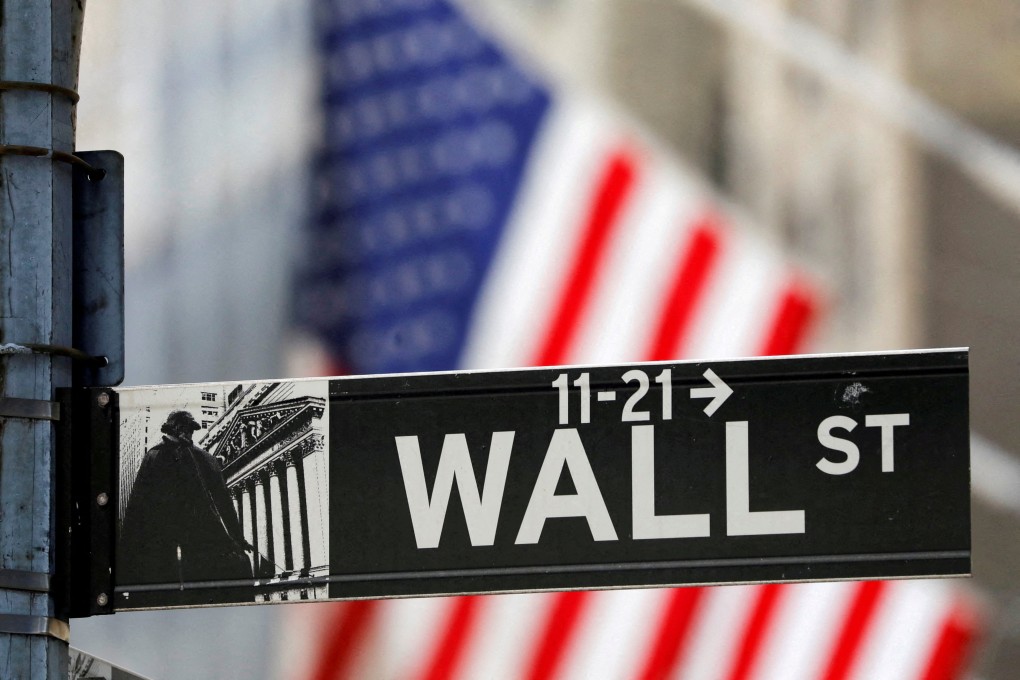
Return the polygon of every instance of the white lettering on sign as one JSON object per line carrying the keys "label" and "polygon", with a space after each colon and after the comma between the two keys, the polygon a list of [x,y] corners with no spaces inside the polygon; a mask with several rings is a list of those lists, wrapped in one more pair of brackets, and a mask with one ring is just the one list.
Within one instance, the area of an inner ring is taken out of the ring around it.
{"label": "white lettering on sign", "polygon": [[892,472],[894,468],[894,453],[893,430],[896,426],[907,426],[910,422],[909,413],[898,413],[896,414],[868,415],[865,422],[866,427],[881,427],[881,435],[882,451],[881,455],[883,472]]}
{"label": "white lettering on sign", "polygon": [[727,534],[732,536],[739,535],[791,534],[805,533],[805,514],[803,510],[769,511],[750,511],[749,502],[748,421],[731,421],[726,423],[726,490],[727,512]]}
{"label": "white lettering on sign", "polygon": [[[847,458],[843,461],[835,462],[823,457],[815,464],[819,469],[830,475],[840,475],[849,473],[856,469],[859,463],[860,453],[858,446],[852,441],[834,436],[831,431],[838,428],[850,432],[854,430],[858,423],[847,416],[836,415],[824,419],[818,426],[817,435],[819,443],[832,450],[843,452]],[[885,414],[865,415],[865,427],[881,427],[881,472],[894,472],[894,428],[898,426],[906,426],[910,424],[910,413]]]}
{"label": "white lettering on sign", "polygon": [[640,425],[632,427],[632,483],[633,539],[645,539],[705,537],[710,535],[710,514],[664,515],[655,515],[654,434],[654,425]]}
{"label": "white lettering on sign", "polygon": [[817,432],[818,441],[827,448],[845,453],[846,459],[841,462],[833,462],[824,457],[816,463],[817,468],[830,475],[842,475],[853,471],[858,466],[860,455],[858,447],[851,441],[836,437],[832,434],[832,430],[838,428],[850,432],[856,428],[857,424],[853,419],[846,416],[837,415],[826,418],[819,424]]}
{"label": "white lettering on sign", "polygon": [[[515,543],[520,544],[533,544],[538,542],[546,519],[556,517],[586,517],[594,541],[617,540],[617,535],[577,429],[555,429],[548,448]],[[556,495],[555,491],[564,466],[569,471],[576,490],[576,494]]]}
{"label": "white lettering on sign", "polygon": [[478,490],[465,435],[461,433],[445,435],[431,500],[427,491],[418,436],[395,436],[399,460],[416,542],[418,548],[438,548],[453,484],[456,480],[472,546],[493,544],[502,501],[514,435],[513,431],[493,432],[482,492]]}
{"label": "white lettering on sign", "polygon": [[647,375],[641,370],[634,369],[623,374],[622,379],[627,382],[637,382],[638,388],[628,399],[624,407],[621,418],[623,422],[647,421],[651,418],[648,410],[636,410],[637,405],[647,393],[649,389],[649,381]]}
{"label": "white lettering on sign", "polygon": [[[592,389],[589,372],[582,373],[571,383],[568,373],[561,373],[551,384],[558,392],[558,422],[561,426],[570,424],[571,401],[569,386],[573,384],[578,390],[580,424],[591,424]],[[623,382],[636,384],[636,389],[627,399],[621,412],[621,422],[642,422],[651,420],[651,411],[640,407],[644,398],[650,394],[651,386],[648,375],[640,369],[632,369],[621,375]],[[660,395],[661,416],[663,421],[672,419],[672,381],[670,368],[664,368],[653,380],[661,386]],[[716,387],[703,389],[705,396],[713,398],[712,403],[705,409],[710,416],[732,392],[709,368],[705,375],[711,374],[710,380]],[[596,390],[597,402],[615,402],[617,397],[616,390]]]}
{"label": "white lettering on sign", "polygon": [[[454,483],[459,491],[472,546],[486,546],[494,544],[515,431],[493,432],[481,493],[477,484],[465,435],[460,433],[445,435],[431,498],[426,485],[418,436],[397,436],[395,440],[417,548],[438,548]],[[585,517],[594,541],[617,541],[618,536],[577,428],[563,428],[554,430],[516,538],[515,544],[538,544],[547,518]],[[805,533],[805,510],[751,511],[748,430],[748,421],[726,422],[726,508],[727,536]],[[636,425],[631,427],[632,499],[632,527],[634,540],[706,537],[710,535],[710,513],[661,515],[655,514],[655,456],[654,425]],[[827,447],[847,452],[847,460],[838,464],[822,459],[819,468],[850,471],[859,457],[855,444],[830,435],[833,428],[854,429],[856,422],[836,415],[819,425],[819,438]],[[903,423],[905,414],[891,414],[868,422],[891,432],[892,428]],[[556,488],[565,469],[575,488],[574,494],[556,494]],[[892,459],[891,433],[887,452]]]}
{"label": "white lettering on sign", "polygon": [[718,410],[733,393],[733,390],[710,368],[704,372],[703,377],[707,379],[713,386],[709,388],[692,388],[689,396],[693,399],[699,399],[708,398],[712,400],[705,406],[704,413],[710,417]]}

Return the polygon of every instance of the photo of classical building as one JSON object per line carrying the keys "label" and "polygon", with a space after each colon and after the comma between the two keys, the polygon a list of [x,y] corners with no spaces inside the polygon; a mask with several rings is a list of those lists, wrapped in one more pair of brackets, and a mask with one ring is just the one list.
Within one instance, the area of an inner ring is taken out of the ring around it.
{"label": "photo of classical building", "polygon": [[291,588],[291,582],[311,576],[328,576],[328,450],[325,443],[327,382],[323,381],[239,384],[228,393],[224,413],[196,443],[221,460],[226,484],[230,491],[247,540],[273,567],[273,575],[261,597],[265,599],[312,599],[326,596],[326,585]]}
{"label": "photo of classical building", "polygon": [[227,383],[119,389],[121,421],[119,521],[122,526],[143,456],[165,438],[161,427],[173,412],[186,411],[194,422],[193,444],[215,458],[249,549],[257,601],[292,601],[326,597],[329,566],[329,494],[327,380]]}

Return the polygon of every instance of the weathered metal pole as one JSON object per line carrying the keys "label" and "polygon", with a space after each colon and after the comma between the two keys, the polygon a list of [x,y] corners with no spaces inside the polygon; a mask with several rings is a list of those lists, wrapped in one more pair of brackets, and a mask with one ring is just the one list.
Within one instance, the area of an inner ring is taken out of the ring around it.
{"label": "weathered metal pole", "polygon": [[[71,345],[71,168],[65,155],[74,152],[74,102],[85,0],[7,0],[0,2],[0,143],[0,290],[0,345]],[[20,353],[0,355],[0,401],[9,415],[0,416],[0,630],[0,678],[67,678],[67,626],[56,620],[55,602],[47,586],[55,566],[55,423],[30,412],[54,399],[54,387],[70,385],[71,367],[66,357]],[[14,402],[10,399],[35,400],[26,417],[10,414],[32,402]]]}

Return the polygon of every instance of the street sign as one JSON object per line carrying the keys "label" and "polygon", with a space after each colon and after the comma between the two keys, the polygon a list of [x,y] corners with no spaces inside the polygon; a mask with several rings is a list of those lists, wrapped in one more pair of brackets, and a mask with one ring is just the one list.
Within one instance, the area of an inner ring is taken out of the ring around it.
{"label": "street sign", "polygon": [[961,575],[970,571],[968,380],[967,350],[934,351],[629,365],[165,386],[88,391],[93,429],[105,408],[120,440],[109,489],[101,490],[104,476],[93,472],[88,493],[106,503],[117,540],[109,608],[125,609],[253,602],[624,587]]}

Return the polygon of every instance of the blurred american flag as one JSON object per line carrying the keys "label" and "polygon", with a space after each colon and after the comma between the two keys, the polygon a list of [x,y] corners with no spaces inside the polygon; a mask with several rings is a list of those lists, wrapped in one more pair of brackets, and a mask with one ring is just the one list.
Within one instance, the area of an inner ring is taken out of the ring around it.
{"label": "blurred american flag", "polygon": [[[785,354],[807,350],[824,305],[819,285],[715,197],[704,181],[671,157],[635,123],[603,102],[549,84],[522,66],[449,0],[318,0],[316,17],[323,67],[323,145],[314,167],[314,213],[305,268],[296,284],[300,324],[321,343],[330,362],[322,372],[371,373]],[[978,617],[973,600],[953,584],[932,580],[532,594],[298,606],[287,630],[288,674],[296,678],[699,678],[729,680],[752,678],[959,678],[975,638]]]}

